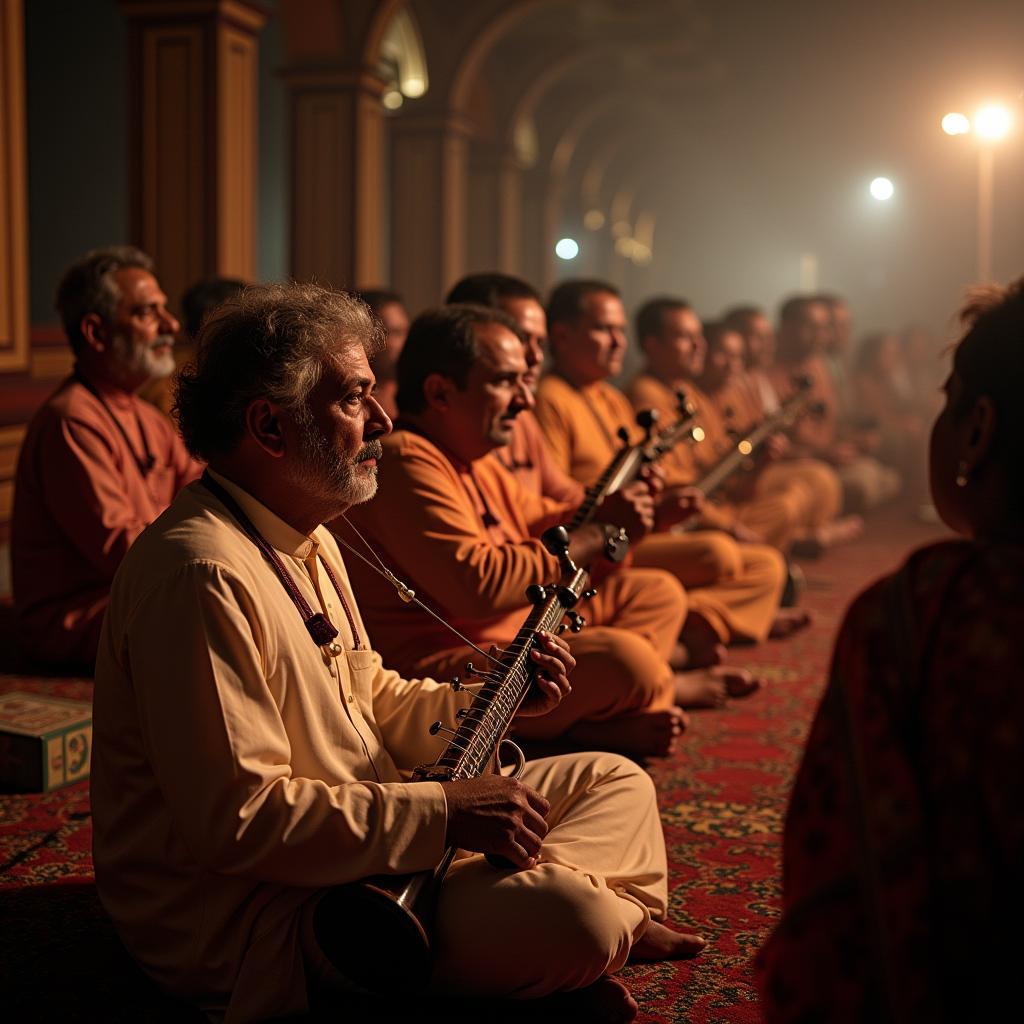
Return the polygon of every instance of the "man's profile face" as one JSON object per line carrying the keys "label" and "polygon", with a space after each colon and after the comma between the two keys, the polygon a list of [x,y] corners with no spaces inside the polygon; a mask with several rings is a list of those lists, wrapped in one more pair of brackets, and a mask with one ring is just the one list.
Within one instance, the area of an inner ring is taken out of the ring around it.
{"label": "man's profile face", "polygon": [[509,444],[512,438],[512,426],[516,415],[533,406],[533,398],[526,382],[528,368],[520,339],[505,326],[493,322],[473,326],[480,355],[469,371],[464,389],[453,388],[449,396],[448,414],[453,431],[466,440],[466,452],[478,457],[495,448]]}
{"label": "man's profile face", "polygon": [[309,394],[304,410],[293,416],[296,442],[290,462],[290,473],[295,484],[330,505],[345,507],[367,501],[377,492],[377,463],[381,455],[380,438],[391,432],[391,422],[373,396],[375,380],[361,344],[347,340],[323,365],[321,379]]}
{"label": "man's profile face", "polygon": [[527,385],[532,391],[536,390],[547,341],[547,325],[545,311],[538,301],[529,297],[503,298],[500,303],[502,310],[513,318],[525,336],[523,344],[524,356],[527,366],[525,378]]}
{"label": "man's profile face", "polygon": [[111,373],[129,390],[135,390],[152,380],[164,379],[175,371],[173,352],[175,336],[181,326],[166,307],[167,300],[154,276],[141,268],[125,268],[114,272],[113,276],[119,291],[119,298],[109,325],[110,340],[105,353]]}
{"label": "man's profile face", "polygon": [[626,318],[621,300],[613,293],[600,291],[587,294],[581,302],[581,311],[575,321],[560,324],[557,357],[560,364],[577,383],[587,384],[613,377],[621,371],[627,345]]}
{"label": "man's profile face", "polygon": [[663,311],[660,332],[646,340],[648,357],[657,374],[666,379],[698,377],[703,373],[706,353],[706,344],[701,321],[694,310],[687,308],[676,308]]}

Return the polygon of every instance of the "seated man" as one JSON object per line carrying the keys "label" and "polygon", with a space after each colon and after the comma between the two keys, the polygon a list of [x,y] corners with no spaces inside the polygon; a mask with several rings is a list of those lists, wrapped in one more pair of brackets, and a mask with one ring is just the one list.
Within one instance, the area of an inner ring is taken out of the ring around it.
{"label": "seated man", "polygon": [[149,257],[134,248],[120,247],[92,252],[67,270],[57,292],[57,307],[75,357],[75,369],[31,420],[19,457],[12,522],[12,569],[14,597],[26,653],[40,660],[90,671],[95,658],[101,622],[114,573],[136,536],[165,509],[181,486],[199,473],[168,419],[135,395],[141,386],[174,373],[173,347],[179,324],[169,312]]}
{"label": "seated man", "polygon": [[837,386],[825,357],[832,344],[833,322],[829,306],[814,297],[795,297],[786,301],[781,308],[776,361],[769,375],[780,399],[784,400],[794,391],[793,378],[807,376],[812,382],[811,394],[822,410],[822,415],[800,419],[793,432],[795,455],[823,460],[835,467],[844,488],[844,507],[855,514],[896,497],[901,485],[898,473],[873,456],[878,442],[875,432],[857,429],[844,414],[843,391]]}
{"label": "seated man", "polygon": [[[601,281],[569,281],[556,288],[549,301],[548,324],[554,371],[541,379],[537,399],[537,414],[557,463],[585,486],[594,482],[620,445],[616,432],[622,427],[637,439],[638,434],[630,401],[607,381],[621,370],[626,343],[626,320],[621,300],[614,286]],[[778,608],[787,570],[780,552],[766,545],[741,543],[722,530],[699,530],[688,534],[670,531],[678,521],[677,503],[692,501],[687,489],[666,491],[659,505],[658,529],[636,545],[635,565],[664,568],[681,580],[693,602],[682,638],[697,666],[722,657],[721,645],[736,641],[760,641],[771,635],[784,635],[806,622],[805,612]],[[673,458],[688,459],[686,445],[680,445],[662,462],[671,474]]]}
{"label": "seated man", "polygon": [[[533,403],[525,383],[526,365],[514,322],[499,311],[467,305],[445,307],[415,319],[398,365],[400,429],[384,442],[385,454],[377,500],[353,511],[350,519],[376,554],[476,646],[508,645],[528,613],[526,588],[558,580],[557,562],[538,539],[547,527],[571,521],[573,509],[523,489],[490,452],[510,441],[513,420]],[[673,577],[653,569],[598,576],[596,596],[579,607],[589,625],[569,642],[577,664],[574,692],[551,714],[519,723],[520,736],[543,741],[566,737],[576,744],[645,755],[669,754],[685,721],[676,704],[676,678],[668,662],[686,614],[686,595]],[[352,566],[364,609],[385,659],[403,673],[444,678],[461,671],[468,659],[479,660],[470,646],[453,644],[448,632],[429,616],[400,602],[391,584],[361,562]],[[599,557],[606,545],[606,529],[594,522],[573,532],[570,553],[577,564],[586,566]],[[346,541],[359,543],[348,525],[331,524]]]}
{"label": "seated man", "polygon": [[[645,772],[613,754],[582,754],[530,762],[520,781],[495,775],[441,782],[409,782],[408,769],[445,749],[426,727],[437,717],[450,723],[469,698],[432,680],[406,680],[384,667],[369,638],[337,546],[322,524],[372,496],[387,418],[375,400],[367,357],[381,337],[364,304],[316,285],[256,287],[227,302],[210,318],[200,338],[197,362],[182,374],[178,405],[181,428],[191,451],[211,466],[132,547],[115,579],[97,666],[92,794],[96,878],[101,897],[129,951],[164,988],[230,1020],[260,1020],[302,1013],[312,1001],[332,1000],[342,1013],[345,961],[331,963],[322,951],[361,941],[361,922],[317,913],[323,897],[362,877],[431,870],[449,845],[461,851],[441,888],[433,929],[433,991],[531,998],[572,989],[601,1006],[608,1020],[629,1020],[637,1009],[623,986],[607,977],[631,957],[676,957],[699,952],[703,940],[668,930],[665,852],[653,787]],[[522,711],[544,712],[567,692],[572,658],[563,642],[545,633],[533,653],[539,684]],[[487,853],[504,856],[514,868],[491,868]]]}
{"label": "seated man", "polygon": [[[685,466],[677,459],[667,481],[670,486],[693,484],[714,468],[736,445],[730,429],[746,431],[765,419],[753,407],[753,392],[746,389],[743,338],[734,330],[713,324],[710,336],[706,335],[700,318],[687,302],[668,297],[648,301],[637,314],[637,336],[646,358],[645,368],[630,382],[629,393],[635,408],[655,408],[668,423],[675,417],[675,390],[681,387],[696,410],[705,438],[691,449],[692,466]],[[799,554],[820,554],[823,548],[847,537],[834,523],[843,497],[840,482],[833,470],[822,462],[803,460],[797,465],[779,458],[788,446],[784,437],[777,434],[769,438],[750,471],[737,472],[716,495],[718,524],[740,525],[786,553],[795,546]]]}

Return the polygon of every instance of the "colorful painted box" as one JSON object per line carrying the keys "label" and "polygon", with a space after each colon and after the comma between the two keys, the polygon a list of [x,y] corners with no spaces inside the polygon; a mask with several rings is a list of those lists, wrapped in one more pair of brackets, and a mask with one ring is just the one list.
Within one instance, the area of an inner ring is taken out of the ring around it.
{"label": "colorful painted box", "polygon": [[38,792],[47,791],[88,777],[92,742],[92,712],[90,703],[56,698],[16,691],[0,695],[0,792]]}

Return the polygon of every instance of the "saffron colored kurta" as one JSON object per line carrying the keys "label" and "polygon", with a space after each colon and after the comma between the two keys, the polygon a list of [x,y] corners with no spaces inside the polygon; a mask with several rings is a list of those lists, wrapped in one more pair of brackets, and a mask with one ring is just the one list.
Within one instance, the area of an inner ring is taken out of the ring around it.
{"label": "saffron colored kurta", "polygon": [[[666,569],[687,588],[690,608],[705,618],[723,641],[765,639],[776,613],[786,574],[784,559],[777,550],[766,545],[740,544],[719,530],[701,530],[690,532],[665,532],[648,535],[634,549],[634,565]],[[543,377],[538,390],[536,414],[557,464],[585,486],[595,481],[619,448],[616,432],[624,426],[636,440],[640,437],[629,398],[606,382],[599,382],[579,391],[557,375]],[[690,482],[682,473],[693,473],[692,455],[685,444],[676,447],[664,462],[666,475]]]}
{"label": "saffron colored kurta", "polygon": [[[792,432],[794,438],[810,455],[827,461],[840,438],[839,403],[831,375],[823,358],[816,356],[792,366],[775,365],[768,374],[781,401],[785,401],[794,391],[793,378],[808,377],[811,382],[810,393],[818,408],[817,414],[800,418]],[[894,497],[900,491],[901,481],[897,472],[871,455],[862,452],[850,461],[837,465],[836,470],[844,488],[847,510],[855,512],[874,507]]]}
{"label": "saffron colored kurta", "polygon": [[[469,698],[431,680],[406,680],[384,667],[369,638],[335,542],[326,529],[300,534],[237,486],[218,477],[281,558],[308,603],[335,623],[344,651],[335,659],[314,643],[272,567],[202,482],[193,483],[132,547],[115,579],[97,663],[92,774],[95,868],[100,896],[127,947],[152,977],[169,991],[236,1021],[266,1020],[304,1011],[308,989],[336,978],[312,937],[311,913],[324,889],[378,872],[398,873],[431,868],[443,853],[447,823],[444,789],[436,783],[406,781],[406,771],[444,749],[426,727],[438,718],[450,721]],[[555,803],[539,868],[522,872],[495,871],[478,855],[458,861],[438,905],[436,987],[526,996],[589,982],[624,963],[631,941],[651,917],[666,913],[665,858],[653,788],[643,772],[614,755],[581,755],[534,762],[524,777]],[[567,941],[558,959],[541,940],[535,947],[504,949],[501,939],[520,937],[523,905],[534,908],[531,927],[547,906],[551,941]],[[500,963],[490,974],[479,969],[480,932],[471,926],[477,913],[489,915],[494,929],[486,948]],[[323,565],[331,565],[351,614],[351,627]]]}
{"label": "saffron colored kurta", "polygon": [[[749,499],[723,502],[721,511],[758,533],[769,543],[785,551],[794,539],[802,537],[835,518],[841,503],[841,483],[829,466],[814,460],[799,460],[795,462],[772,462],[756,468]],[[712,468],[735,444],[728,433],[731,426],[744,431],[764,419],[752,409],[752,394],[735,388],[713,397],[689,383],[686,388],[688,400],[695,406],[699,423],[705,433],[704,440],[690,448],[696,467],[696,475],[688,479],[678,474],[669,476],[669,484],[691,483]],[[633,379],[627,392],[636,408],[658,409],[662,422],[670,423],[676,417],[674,392],[651,374],[642,374]]]}
{"label": "saffron colored kurta", "polygon": [[[33,656],[54,663],[91,664],[95,658],[101,623],[114,573],[134,540],[169,504],[178,490],[200,472],[169,421],[151,405],[126,392],[103,389],[100,393],[130,440],[130,446],[99,400],[79,381],[68,377],[31,420],[19,457],[12,522],[12,571],[14,596],[24,648]],[[135,461],[147,447],[154,460],[152,468],[145,476]]]}
{"label": "saffron colored kurta", "polygon": [[[529,585],[555,582],[559,576],[558,563],[537,538],[547,526],[568,522],[569,509],[526,490],[490,455],[463,465],[421,435],[402,429],[385,439],[376,499],[349,511],[349,517],[384,561],[430,605],[473,642],[483,647],[508,644],[525,622],[529,608],[524,594]],[[551,715],[518,722],[520,734],[543,739],[560,735],[579,721],[597,721],[671,704],[671,671],[667,659],[676,643],[686,612],[686,594],[666,572],[615,572],[599,582],[598,595],[578,608],[590,625],[579,634],[566,634],[577,662],[572,693]],[[350,562],[363,607],[385,659],[406,674],[445,676],[461,672],[468,658],[480,663],[480,656],[452,639],[451,633],[420,609],[401,602],[390,585],[360,563]],[[333,526],[346,541],[358,544],[349,528],[338,522]]]}
{"label": "saffron colored kurta", "polygon": [[803,1021],[978,1021],[1006,1019],[1019,994],[1021,914],[1024,910],[1024,818],[1024,688],[1020,685],[1024,651],[1024,605],[1020,600],[1024,553],[1020,544],[957,541],[939,543],[915,552],[898,572],[873,585],[851,604],[836,642],[828,687],[814,721],[792,795],[785,827],[782,920],[758,957],[758,978],[765,1021],[775,1024]]}

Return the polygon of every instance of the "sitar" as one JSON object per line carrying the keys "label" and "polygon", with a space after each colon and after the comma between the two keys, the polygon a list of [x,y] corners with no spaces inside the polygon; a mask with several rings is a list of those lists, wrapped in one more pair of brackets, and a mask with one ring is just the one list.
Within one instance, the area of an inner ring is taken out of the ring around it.
{"label": "sitar", "polygon": [[693,486],[707,497],[714,493],[739,469],[749,465],[752,458],[770,437],[791,427],[802,414],[815,410],[811,392],[812,380],[805,376],[794,380],[795,392],[783,402],[777,411],[769,415],[759,424],[738,440],[729,449]]}
{"label": "sitar", "polygon": [[[678,444],[687,439],[698,441],[703,438],[703,431],[696,423],[696,410],[681,388],[676,394],[679,417],[668,427],[656,432],[655,427],[660,417],[656,409],[641,410],[636,417],[637,424],[645,434],[639,443],[632,443],[628,429],[620,426],[617,434],[622,444],[597,480],[586,489],[584,499],[576,511],[569,527],[571,532],[594,520],[598,508],[605,498],[628,485],[638,478],[643,468],[656,462]],[[606,557],[618,562],[624,555],[628,540],[624,531],[620,530],[606,540]]]}
{"label": "sitar", "polygon": [[[467,663],[465,675],[482,680],[469,706],[458,711],[453,726],[437,721],[430,728],[431,735],[447,735],[447,745],[434,762],[417,766],[412,775],[414,781],[449,781],[474,778],[501,769],[501,754],[511,758],[517,778],[526,762],[522,750],[507,736],[511,723],[534,683],[537,668],[530,656],[539,632],[581,631],[586,622],[575,609],[580,600],[592,596],[586,570],[575,565],[569,556],[569,535],[564,526],[547,529],[541,539],[548,551],[559,559],[560,579],[548,585],[532,584],[525,593],[532,607],[521,629],[489,669]],[[354,983],[374,991],[423,988],[429,979],[432,958],[431,929],[439,888],[458,851],[450,846],[434,869],[407,875],[379,875],[327,891],[317,911],[341,923],[333,938],[317,933],[325,954]],[[458,675],[450,682],[455,690],[468,689]],[[511,866],[497,858],[487,858],[499,866]]]}

